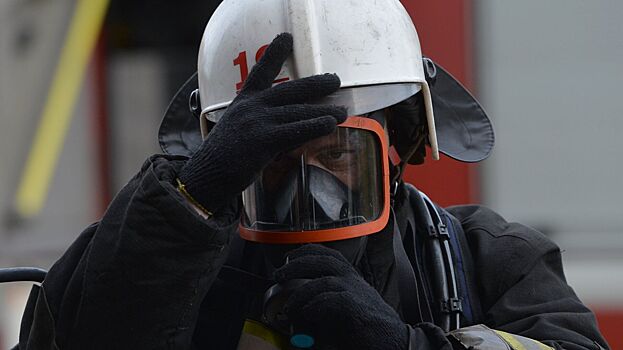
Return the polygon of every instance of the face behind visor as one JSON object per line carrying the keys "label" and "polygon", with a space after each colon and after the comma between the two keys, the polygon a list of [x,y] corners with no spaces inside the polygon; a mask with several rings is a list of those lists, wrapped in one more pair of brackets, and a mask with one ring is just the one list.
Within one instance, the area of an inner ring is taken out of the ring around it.
{"label": "face behind visor", "polygon": [[280,155],[262,171],[257,180],[243,192],[243,215],[240,227],[242,237],[251,241],[282,244],[324,242],[364,236],[381,230],[387,223],[389,216],[389,176],[386,138],[382,126],[375,120],[367,117],[351,116],[330,135],[311,141],[300,147]]}

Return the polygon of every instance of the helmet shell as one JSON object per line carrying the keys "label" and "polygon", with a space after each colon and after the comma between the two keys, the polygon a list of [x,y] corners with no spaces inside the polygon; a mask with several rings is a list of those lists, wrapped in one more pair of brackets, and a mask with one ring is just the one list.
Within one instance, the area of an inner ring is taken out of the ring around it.
{"label": "helmet shell", "polygon": [[348,107],[350,114],[361,114],[386,107],[405,99],[419,91],[423,93],[429,129],[429,139],[434,159],[438,159],[438,153],[430,90],[425,78],[421,49],[415,26],[399,0],[224,0],[215,12],[207,25],[202,39],[198,60],[198,77],[201,105],[201,123],[218,121],[221,112],[235,97],[252,67],[275,36],[283,32],[291,32],[294,42],[293,54],[286,62],[275,83],[326,73],[335,73],[340,77],[342,84],[340,92],[324,103],[342,104]]}

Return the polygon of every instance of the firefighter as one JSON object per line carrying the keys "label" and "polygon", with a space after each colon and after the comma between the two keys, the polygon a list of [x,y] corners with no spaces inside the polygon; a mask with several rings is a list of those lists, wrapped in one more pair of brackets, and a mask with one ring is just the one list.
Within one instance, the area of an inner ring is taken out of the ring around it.
{"label": "firefighter", "polygon": [[[401,178],[406,163],[422,164],[428,148],[433,160],[442,152],[460,161],[475,162],[487,157],[493,147],[493,129],[479,105],[451,76],[422,55],[416,30],[399,1],[271,0],[247,2],[225,0],[206,27],[199,54],[198,73],[179,91],[163,121],[159,138],[166,154],[152,156],[115,198],[101,221],[87,228],[50,271],[42,285],[34,288],[24,314],[19,349],[418,349],[607,349],[592,313],[580,302],[564,279],[558,247],[541,234],[522,225],[509,223],[491,210],[477,205],[443,209]],[[180,107],[180,102],[189,100],[192,114]]]}

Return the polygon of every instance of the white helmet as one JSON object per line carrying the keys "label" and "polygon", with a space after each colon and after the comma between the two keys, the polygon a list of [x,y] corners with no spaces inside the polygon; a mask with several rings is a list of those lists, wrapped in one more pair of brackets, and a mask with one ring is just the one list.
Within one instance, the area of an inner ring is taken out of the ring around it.
{"label": "white helmet", "polygon": [[426,79],[418,36],[411,19],[399,0],[231,0],[224,0],[210,19],[203,36],[198,59],[198,77],[201,106],[201,126],[203,137],[207,135],[208,121],[216,122],[233,99],[245,80],[249,71],[275,36],[285,31],[292,34],[294,43],[293,54],[286,62],[275,83],[326,73],[336,73],[342,81],[341,90],[321,102],[347,106],[350,115],[359,115],[391,106],[421,91],[423,95],[428,125],[429,142],[434,160],[439,158],[431,95]]}

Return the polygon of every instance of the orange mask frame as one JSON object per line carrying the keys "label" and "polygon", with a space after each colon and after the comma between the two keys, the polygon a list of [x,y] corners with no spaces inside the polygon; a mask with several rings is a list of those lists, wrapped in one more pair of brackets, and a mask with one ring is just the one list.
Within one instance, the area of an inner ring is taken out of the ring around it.
{"label": "orange mask frame", "polygon": [[239,226],[239,232],[241,237],[246,240],[260,243],[277,244],[292,244],[315,243],[334,241],[360,237],[381,231],[388,224],[390,213],[390,197],[388,145],[388,141],[383,128],[376,120],[364,117],[356,116],[349,116],[344,123],[338,125],[338,127],[360,129],[366,130],[372,132],[377,138],[381,146],[382,171],[383,187],[383,208],[380,215],[376,220],[356,225],[330,229],[303,231],[270,231],[254,230],[243,226],[242,221]]}

